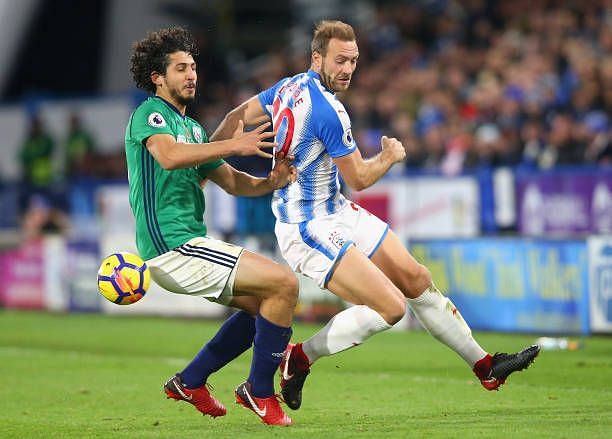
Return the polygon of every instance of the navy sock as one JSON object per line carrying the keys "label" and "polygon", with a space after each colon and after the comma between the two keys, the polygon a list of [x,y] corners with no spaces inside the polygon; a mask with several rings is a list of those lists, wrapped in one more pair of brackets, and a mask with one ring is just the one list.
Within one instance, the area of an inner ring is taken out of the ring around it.
{"label": "navy sock", "polygon": [[258,314],[255,320],[255,333],[252,364],[248,381],[251,385],[251,391],[254,396],[262,398],[268,397],[274,394],[274,375],[281,361],[283,353],[291,337],[292,331],[290,327],[285,327],[279,326],[267,320],[259,314]]}
{"label": "navy sock", "polygon": [[218,370],[251,347],[255,334],[255,319],[247,313],[243,311],[239,311],[226,320],[215,335],[201,350],[189,364],[180,374],[183,384],[188,388],[196,388],[202,386],[207,380],[209,375]]}

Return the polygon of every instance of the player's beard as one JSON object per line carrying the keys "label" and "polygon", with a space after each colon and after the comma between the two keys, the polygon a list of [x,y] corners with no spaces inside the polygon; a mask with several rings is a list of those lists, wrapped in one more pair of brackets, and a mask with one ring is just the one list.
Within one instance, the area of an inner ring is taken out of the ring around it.
{"label": "player's beard", "polygon": [[323,83],[326,87],[334,92],[341,92],[346,90],[350,84],[350,82],[344,87],[338,84],[332,77],[332,76],[327,73],[322,64],[320,76]]}
{"label": "player's beard", "polygon": [[171,89],[170,92],[171,96],[178,104],[186,106],[192,103],[195,99],[195,93],[191,95],[183,95],[181,92],[182,89]]}

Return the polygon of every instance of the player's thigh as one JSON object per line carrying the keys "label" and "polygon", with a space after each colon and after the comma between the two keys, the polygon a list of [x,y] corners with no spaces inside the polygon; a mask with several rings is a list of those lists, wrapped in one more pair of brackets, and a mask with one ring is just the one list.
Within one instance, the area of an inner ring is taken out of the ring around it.
{"label": "player's thigh", "polygon": [[355,304],[363,304],[392,319],[403,316],[405,304],[403,295],[381,270],[375,265],[359,250],[355,246],[351,246],[337,263],[327,284],[328,289],[343,299]]}
{"label": "player's thigh", "polygon": [[253,296],[232,296],[227,305],[231,307],[240,309],[246,312],[252,316],[257,316],[261,302],[260,298]]}
{"label": "player's thigh", "polygon": [[371,260],[402,292],[406,296],[412,298],[417,297],[427,288],[431,285],[431,277],[428,269],[418,262],[409,252],[394,232],[389,230],[382,243],[371,257]]}
{"label": "player's thigh", "polygon": [[245,250],[242,254],[237,268],[233,293],[234,296],[253,296],[263,299],[279,294],[290,296],[297,296],[298,286],[298,282],[296,277],[289,267],[277,263],[261,255]]}

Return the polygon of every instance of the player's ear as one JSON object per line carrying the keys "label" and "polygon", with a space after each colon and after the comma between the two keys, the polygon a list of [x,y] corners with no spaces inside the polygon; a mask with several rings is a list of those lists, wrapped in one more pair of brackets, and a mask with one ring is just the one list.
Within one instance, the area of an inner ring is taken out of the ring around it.
{"label": "player's ear", "polygon": [[152,82],[157,86],[161,86],[163,82],[163,75],[158,72],[155,72],[155,71],[151,73],[150,77]]}
{"label": "player's ear", "polygon": [[317,51],[313,51],[311,57],[311,62],[313,70],[320,71],[320,70],[322,63],[322,55]]}

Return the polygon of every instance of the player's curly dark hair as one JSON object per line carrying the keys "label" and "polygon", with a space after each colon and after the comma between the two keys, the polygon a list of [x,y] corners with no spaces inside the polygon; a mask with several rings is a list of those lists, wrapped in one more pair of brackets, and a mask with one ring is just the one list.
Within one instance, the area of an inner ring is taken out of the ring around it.
{"label": "player's curly dark hair", "polygon": [[149,33],[146,38],[136,42],[132,45],[133,51],[130,61],[131,66],[130,69],[135,83],[137,87],[154,94],[157,88],[151,80],[151,74],[155,72],[165,74],[169,61],[169,55],[178,51],[183,51],[188,53],[195,57],[198,55],[198,49],[191,33],[185,28],[178,26],[174,26]]}

